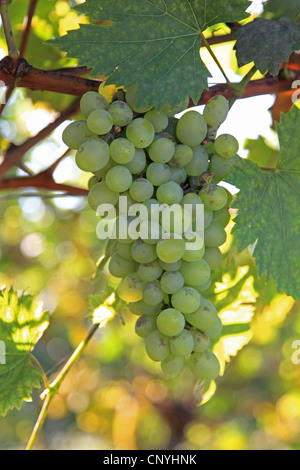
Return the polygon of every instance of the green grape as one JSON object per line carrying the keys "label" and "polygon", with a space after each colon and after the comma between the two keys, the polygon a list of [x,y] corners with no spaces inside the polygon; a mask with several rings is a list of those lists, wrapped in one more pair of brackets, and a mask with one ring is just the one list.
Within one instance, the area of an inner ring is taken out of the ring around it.
{"label": "green grape", "polygon": [[154,306],[161,303],[164,297],[164,293],[162,291],[160,286],[160,282],[156,280],[149,283],[145,286],[143,293],[143,302],[148,305],[154,305]]}
{"label": "green grape", "polygon": [[107,101],[103,96],[96,92],[92,91],[88,91],[81,97],[80,104],[80,108],[81,112],[85,118],[89,118],[88,117],[93,111],[98,110],[107,110],[109,105]]}
{"label": "green grape", "polygon": [[220,365],[218,360],[216,356],[210,351],[206,351],[204,352],[191,354],[187,362],[190,369],[193,374],[198,378],[202,380],[215,380],[219,376],[220,372]]}
{"label": "green grape", "polygon": [[125,164],[125,165],[133,175],[138,175],[142,173],[146,166],[146,155],[143,149],[139,149],[135,148],[135,154],[133,158],[130,162]]}
{"label": "green grape", "polygon": [[207,132],[207,125],[203,116],[198,112],[194,110],[191,110],[182,115],[177,124],[176,133],[177,137],[181,143],[194,147],[200,145],[203,141],[206,136]]}
{"label": "green grape", "polygon": [[175,263],[181,259],[185,252],[185,241],[181,238],[173,238],[163,238],[157,243],[156,248],[157,255],[160,260],[165,263]]}
{"label": "green grape", "polygon": [[203,245],[202,248],[195,250],[186,250],[184,256],[183,254],[182,260],[188,262],[194,262],[198,261],[203,258],[203,256],[205,252],[205,245]]}
{"label": "green grape", "polygon": [[155,132],[155,133],[159,133],[165,130],[168,126],[168,117],[164,112],[155,110],[154,108],[146,113],[144,117],[149,121],[151,122],[154,128]]}
{"label": "green grape", "polygon": [[190,163],[193,158],[193,149],[187,145],[181,144],[180,144],[176,146],[174,154],[172,158],[169,163],[172,167],[184,167]]}
{"label": "green grape", "polygon": [[160,282],[161,287],[162,291],[168,294],[173,294],[180,290],[184,285],[184,281],[183,277],[180,272],[176,271],[172,271],[168,272],[165,272],[162,276]]}
{"label": "green grape", "polygon": [[150,263],[156,260],[157,257],[155,245],[147,244],[141,240],[139,239],[133,243],[131,251],[132,258],[137,262],[140,263]]}
{"label": "green grape", "polygon": [[144,284],[138,277],[136,273],[132,273],[122,279],[118,287],[117,292],[119,297],[126,302],[137,302],[143,298],[143,294]]}
{"label": "green grape", "polygon": [[180,311],[184,314],[188,314],[193,312],[197,310],[201,303],[201,295],[192,287],[187,286],[182,288],[174,294],[172,296],[171,300],[172,306]]}
{"label": "green grape", "polygon": [[226,238],[227,238],[225,229],[219,224],[215,222],[212,222],[209,227],[204,230],[205,242],[205,246],[209,248],[215,248],[221,246],[226,242]]}
{"label": "green grape", "polygon": [[184,205],[191,205],[192,213],[192,217],[194,218],[197,214],[197,207],[201,206],[203,204],[201,199],[199,195],[191,192],[192,193],[189,193],[185,194],[182,200],[181,204],[184,208]]}
{"label": "green grape", "polygon": [[152,109],[152,106],[145,105],[137,106],[136,107],[137,97],[138,85],[134,85],[134,86],[130,88],[126,91],[125,98],[127,103],[128,103],[132,110],[138,113],[142,114],[147,112]]}
{"label": "green grape", "polygon": [[182,200],[183,196],[183,191],[180,185],[172,181],[168,181],[157,188],[156,197],[159,203],[162,204],[166,204],[171,205],[176,204],[180,204]]}
{"label": "green grape", "polygon": [[227,200],[227,195],[226,190],[222,187],[215,184],[205,186],[199,193],[199,194],[204,204],[206,210],[211,211],[216,211],[221,209],[226,206]]}
{"label": "green grape", "polygon": [[109,108],[108,111],[111,115],[113,120],[113,125],[121,127],[125,127],[126,126],[131,122],[133,118],[133,114],[132,110],[126,102],[118,100],[112,103]]}
{"label": "green grape", "polygon": [[145,341],[145,346],[147,354],[153,361],[157,362],[162,361],[168,356],[170,351],[168,341],[157,329],[148,335]]}
{"label": "green grape", "polygon": [[140,225],[140,238],[146,243],[156,245],[159,240],[161,239],[162,235],[162,228],[159,223],[154,222],[146,220],[148,221],[143,221]]}
{"label": "green grape", "polygon": [[170,181],[173,181],[179,184],[181,184],[185,182],[187,177],[187,174],[185,169],[183,168],[175,168],[171,167],[170,170]]}
{"label": "green grape", "polygon": [[[120,197],[121,198],[122,195],[122,200],[120,199],[119,209],[119,214],[122,215],[127,215],[130,210],[131,206],[135,205],[137,203],[131,197],[129,192],[128,190],[119,194]],[[123,199],[124,196],[127,199]]]}
{"label": "green grape", "polygon": [[136,201],[141,203],[146,201],[151,198],[154,192],[154,188],[152,184],[147,179],[143,178],[139,178],[134,181],[130,187],[129,192],[132,198]]}
{"label": "green grape", "polygon": [[172,158],[174,154],[175,150],[175,146],[171,139],[165,138],[159,138],[155,140],[154,140],[152,144],[150,146],[148,150],[148,153],[152,161],[156,162],[157,163],[165,163],[169,162]]}
{"label": "green grape", "polygon": [[87,125],[86,121],[79,120],[81,121],[74,121],[69,124],[64,130],[62,135],[62,139],[66,145],[72,149],[77,150],[86,140],[91,139],[96,139],[99,137],[90,130]]}
{"label": "green grape", "polygon": [[163,112],[169,117],[175,116],[175,115],[180,113],[187,109],[189,105],[189,96],[188,96],[183,100],[179,103],[179,104],[172,108],[170,107],[169,103],[165,104],[162,109]]}
{"label": "green grape", "polygon": [[214,174],[214,179],[215,183],[217,183],[225,179],[229,174],[232,168],[233,162],[234,162],[234,158],[224,158],[220,156],[216,153],[215,153],[211,156],[209,166],[210,171]]}
{"label": "green grape", "polygon": [[185,167],[186,172],[188,176],[199,176],[203,173],[208,169],[209,156],[206,150],[203,145],[199,145],[193,148],[193,156],[191,160]]}
{"label": "green grape", "polygon": [[148,167],[146,172],[146,176],[148,180],[154,186],[159,186],[169,181],[171,173],[170,170],[169,166],[166,164],[152,162]]}
{"label": "green grape", "polygon": [[129,170],[125,167],[121,165],[118,165],[111,168],[107,173],[105,178],[105,182],[108,188],[116,192],[123,192],[129,189],[132,183],[132,176]]}
{"label": "green grape", "polygon": [[209,279],[209,280],[202,284],[198,286],[194,286],[195,289],[201,294],[209,289],[211,285],[211,279]]}
{"label": "green grape", "polygon": [[88,184],[88,189],[90,190],[93,186],[99,182],[99,178],[97,176],[93,176],[89,179]]}
{"label": "green grape", "polygon": [[142,314],[140,307],[140,303],[138,302],[132,302],[128,304],[128,307],[131,313],[138,316],[141,316]]}
{"label": "green grape", "polygon": [[175,356],[171,354],[170,354],[162,361],[161,362],[161,368],[164,373],[168,375],[175,375],[179,373],[183,367],[184,363],[184,361],[183,357]]}
{"label": "green grape", "polygon": [[219,336],[221,334],[223,327],[221,319],[218,317],[215,324],[206,330],[207,335],[211,338],[215,338]]}
{"label": "green grape", "polygon": [[[152,209],[152,205],[151,200],[154,201],[151,198],[146,201],[142,203],[143,202],[140,202],[134,201],[134,203],[130,208],[130,209],[129,213],[139,218],[139,220],[142,224],[142,222],[149,223],[152,219],[154,222],[159,221],[159,210],[158,212],[156,216],[156,218],[152,218],[151,215]],[[140,189],[142,186],[142,184],[139,184]],[[148,201],[150,201],[150,206],[149,208]],[[154,214],[156,213],[156,209],[153,213]],[[137,187],[134,189],[138,189],[138,185]],[[145,228],[149,228],[146,225]],[[147,181],[146,178],[145,181]],[[159,205],[158,208],[159,209]]]}
{"label": "green grape", "polygon": [[194,347],[193,351],[197,353],[201,353],[205,351],[209,348],[210,342],[208,335],[197,330],[191,328],[190,333],[192,334],[194,341]]}
{"label": "green grape", "polygon": [[208,210],[204,210],[204,229],[208,227],[211,223],[213,221],[213,217],[215,212],[213,212]]}
{"label": "green grape", "polygon": [[237,153],[239,149],[239,144],[236,138],[233,136],[229,134],[223,134],[218,137],[217,138],[214,143],[215,152],[222,157],[230,159],[234,157]]}
{"label": "green grape", "polygon": [[229,192],[227,188],[225,188],[227,196],[227,204],[226,204],[228,208],[229,208],[233,200],[233,195]]}
{"label": "green grape", "polygon": [[167,233],[174,233],[182,235],[182,233],[186,233],[191,227],[192,221],[192,217],[189,211],[185,210],[179,204],[175,204],[171,206],[165,205],[167,206],[162,206],[161,215],[161,224],[163,231]]}
{"label": "green grape", "polygon": [[192,334],[188,331],[184,329],[183,329],[180,334],[177,335],[170,338],[169,343],[170,348],[171,352],[174,356],[178,356],[183,357],[188,356],[193,351],[194,345],[194,340]]}
{"label": "green grape", "polygon": [[125,213],[124,215],[122,214],[116,219],[113,234],[115,239],[119,241],[123,244],[129,244],[133,245],[133,242],[138,238],[137,234],[136,238],[132,238],[129,234],[130,225],[133,221],[133,217],[128,217]]}
{"label": "green grape", "polygon": [[207,143],[203,145],[206,150],[210,155],[214,153],[214,142],[212,142],[208,141]]}
{"label": "green grape", "polygon": [[147,305],[142,299],[139,303],[139,308],[143,315],[155,316],[155,320],[157,315],[162,309],[162,302],[157,304],[158,305]]}
{"label": "green grape", "polygon": [[226,120],[229,110],[229,104],[225,97],[221,95],[218,95],[211,98],[206,105],[204,111],[203,115],[208,126],[218,127]]}
{"label": "green grape", "polygon": [[224,227],[226,227],[228,224],[230,220],[231,216],[229,211],[226,206],[224,208],[218,211],[215,211],[213,214],[213,222],[215,222],[219,224]]}
{"label": "green grape", "polygon": [[120,138],[115,140],[111,143],[109,148],[111,157],[116,163],[123,164],[129,163],[134,157],[135,155],[135,148],[133,144],[131,142],[124,138]]}
{"label": "green grape", "polygon": [[169,308],[164,310],[158,315],[157,320],[157,328],[163,335],[168,336],[174,336],[179,334],[183,331],[185,324],[185,318],[180,311],[173,308]]}
{"label": "green grape", "polygon": [[118,197],[119,197],[118,193],[112,191],[106,186],[105,182],[99,182],[92,187],[89,192],[88,197],[88,202],[91,208],[96,211],[100,205],[105,204],[110,204],[114,206],[118,203]]}
{"label": "green grape", "polygon": [[147,207],[149,215],[150,213],[151,215],[151,211],[157,211],[158,214],[159,210],[159,206],[160,206],[158,202],[155,198],[151,198],[144,202],[144,206]]}
{"label": "green grape", "polygon": [[97,110],[91,112],[88,117],[87,120],[87,124],[90,130],[96,134],[101,135],[107,134],[112,129],[113,125],[113,120],[109,112],[103,109],[95,109]]}
{"label": "green grape", "polygon": [[211,272],[210,268],[207,262],[203,259],[199,259],[198,261],[192,262],[188,262],[184,261],[181,266],[180,271],[184,278],[186,284],[192,286],[196,286],[205,282],[210,278]]}
{"label": "green grape", "polygon": [[154,140],[157,140],[162,138],[165,139],[171,140],[174,144],[176,147],[177,141],[175,137],[173,132],[169,133],[167,128],[164,132],[159,133],[155,134],[155,136]]}
{"label": "green grape", "polygon": [[205,253],[203,257],[203,258],[209,265],[211,270],[215,270],[222,262],[222,254],[219,248],[218,247],[210,248],[206,247],[205,249]]}
{"label": "green grape", "polygon": [[116,245],[116,249],[118,254],[123,258],[129,260],[133,260],[131,253],[132,243],[129,244],[118,241]]}
{"label": "green grape", "polygon": [[186,249],[185,253],[183,257],[183,261],[187,261],[192,262],[197,261],[203,258],[204,250],[205,250],[203,237],[200,236],[199,233],[193,231],[189,231],[184,233],[184,239],[186,242]]}
{"label": "green grape", "polygon": [[86,141],[81,145],[77,151],[75,159],[77,166],[82,170],[88,172],[92,172],[99,171],[107,165],[109,161],[109,147],[107,143],[102,140],[92,139]]}
{"label": "green grape", "polygon": [[150,121],[142,118],[136,118],[127,125],[126,130],[126,136],[129,141],[131,141],[136,148],[145,148],[149,146],[153,142],[155,134],[154,129]]}
{"label": "green grape", "polygon": [[206,333],[210,336],[208,332],[211,329],[219,325],[220,319],[218,316],[215,306],[208,300],[203,297],[200,306],[193,312],[189,314],[185,314],[186,321],[196,328]]}
{"label": "green grape", "polygon": [[93,172],[95,176],[102,180],[105,179],[106,173],[107,175],[108,170],[114,166],[114,164],[111,159],[110,159],[108,163],[100,170]]}
{"label": "green grape", "polygon": [[137,273],[139,278],[144,282],[148,282],[148,283],[153,281],[159,279],[163,272],[163,270],[157,260],[154,261],[150,263],[140,264],[139,264],[137,268]]}
{"label": "green grape", "polygon": [[108,265],[108,269],[110,274],[115,277],[119,278],[123,278],[132,273],[136,271],[136,263],[132,260],[127,260],[123,258],[117,253],[115,253],[111,258]]}
{"label": "green grape", "polygon": [[156,323],[156,318],[151,316],[141,315],[137,320],[135,324],[135,331],[137,335],[143,338],[145,338],[151,333],[156,330],[157,330]]}
{"label": "green grape", "polygon": [[171,263],[167,263],[159,259],[159,263],[163,269],[163,270],[167,272],[172,272],[177,271],[180,269],[182,262],[180,258],[178,261]]}

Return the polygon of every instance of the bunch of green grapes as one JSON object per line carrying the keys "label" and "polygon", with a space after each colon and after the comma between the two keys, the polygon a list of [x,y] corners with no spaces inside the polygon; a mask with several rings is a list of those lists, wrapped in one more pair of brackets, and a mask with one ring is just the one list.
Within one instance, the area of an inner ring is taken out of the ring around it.
{"label": "bunch of green grapes", "polygon": [[[229,110],[228,101],[222,96],[217,96],[208,102],[203,115],[195,110],[186,111],[179,120],[172,115],[187,108],[186,101],[174,111],[167,105],[160,111],[150,107],[136,107],[136,86],[109,103],[100,94],[90,91],[83,95],[81,101],[81,110],[84,120],[72,122],[63,132],[63,141],[71,148],[77,150],[76,163],[81,170],[92,173],[89,183],[88,203],[96,211],[102,204],[109,204],[117,210],[112,216],[114,228],[114,241],[110,245],[108,267],[109,274],[120,280],[116,294],[127,303],[130,311],[138,316],[135,327],[136,333],[145,340],[145,349],[151,359],[160,363],[163,372],[169,375],[177,375],[185,363],[196,377],[202,380],[214,380],[220,373],[219,361],[210,348],[211,341],[221,335],[222,323],[215,306],[204,297],[211,284],[211,273],[223,262],[220,248],[226,241],[226,226],[230,219],[229,207],[231,199],[228,191],[219,183],[227,174],[235,160],[238,149],[238,143],[234,136],[224,134],[216,137],[219,126],[225,121]],[[204,237],[198,249],[187,249],[186,228],[192,230],[200,206],[204,208]],[[139,220],[139,231],[133,235],[128,228],[134,218],[120,212],[120,196],[126,196],[126,209],[146,208]],[[164,217],[171,206],[176,208],[173,220]],[[180,209],[187,203],[192,209],[186,218]],[[157,220],[153,220],[152,209],[157,209]]]}

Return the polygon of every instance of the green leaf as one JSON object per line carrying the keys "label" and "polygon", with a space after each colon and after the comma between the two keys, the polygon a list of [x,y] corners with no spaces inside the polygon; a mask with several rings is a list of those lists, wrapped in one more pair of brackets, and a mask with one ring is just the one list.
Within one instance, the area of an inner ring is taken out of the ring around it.
{"label": "green leaf", "polygon": [[264,17],[271,19],[278,19],[281,17],[287,17],[291,19],[291,20],[295,20],[300,13],[300,5],[299,0],[272,0],[264,3]]}
{"label": "green leaf", "polygon": [[287,61],[292,53],[300,48],[300,24],[295,23],[289,19],[284,17],[276,21],[263,18],[257,18],[241,27],[238,32],[238,39],[235,46],[237,58],[239,66],[245,65],[251,62],[254,62],[259,71],[264,74],[268,71],[275,76],[277,75],[283,62]]}
{"label": "green leaf", "polygon": [[295,106],[290,113],[282,116],[282,122],[276,126],[279,135],[280,149],[276,168],[265,171],[249,160],[242,160],[234,168],[228,181],[241,189],[235,201],[235,207],[239,210],[238,215],[235,219],[236,225],[233,230],[238,242],[239,249],[243,250],[247,246],[256,242],[254,253],[260,277],[266,272],[267,280],[274,279],[279,291],[283,291],[296,299],[300,300],[300,264],[299,251],[300,229],[300,151],[299,144],[300,122],[300,111]]}
{"label": "green leaf", "polygon": [[248,139],[246,140],[244,148],[249,150],[249,155],[248,153],[247,159],[253,162],[262,167],[269,167],[275,168],[279,153],[278,150],[271,148],[267,143],[265,138],[259,135],[258,139]]}
{"label": "green leaf", "polygon": [[31,398],[32,388],[40,388],[41,372],[33,366],[30,354],[33,349],[47,327],[49,322],[49,313],[42,310],[42,303],[37,303],[32,296],[23,294],[19,296],[11,289],[3,288],[0,292],[0,343],[2,354],[0,355],[0,388],[0,414],[4,417],[8,410],[14,408],[20,409],[24,400],[28,402]]}
{"label": "green leaf", "polygon": [[217,23],[240,20],[246,17],[245,10],[248,6],[248,0],[184,0],[132,0],[128,3],[117,0],[89,0],[75,9],[88,16],[98,24],[81,25],[80,29],[71,31],[66,35],[53,41],[55,45],[72,57],[78,58],[80,63],[92,67],[94,75],[103,74],[110,77],[107,83],[113,83],[117,86],[123,86],[127,89],[138,83],[139,84],[137,104],[155,105],[158,109],[168,102],[172,108],[185,99],[188,94],[194,102],[198,101],[204,88],[207,88],[208,70],[200,58],[201,33],[209,26]]}

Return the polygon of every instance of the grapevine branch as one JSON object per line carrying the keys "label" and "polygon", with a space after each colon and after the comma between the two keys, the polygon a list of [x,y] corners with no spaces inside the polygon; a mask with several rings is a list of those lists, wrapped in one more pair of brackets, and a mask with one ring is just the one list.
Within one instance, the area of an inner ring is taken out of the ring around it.
{"label": "grapevine branch", "polygon": [[0,5],[0,11],[5,37],[8,49],[9,56],[14,59],[18,58],[18,52],[14,41],[12,29],[10,20],[7,7],[7,2],[1,0]]}
{"label": "grapevine branch", "polygon": [[59,191],[66,192],[70,195],[75,196],[85,196],[89,193],[87,189],[64,184],[56,183],[53,178],[50,172],[46,170],[33,176],[20,177],[16,178],[11,178],[0,182],[0,191],[7,190],[15,189],[32,187],[38,189],[45,189],[53,191]]}
{"label": "grapevine branch", "polygon": [[16,165],[20,162],[27,151],[28,151],[54,131],[58,126],[73,115],[79,111],[79,99],[76,99],[72,104],[56,117],[56,119],[34,136],[30,138],[22,144],[17,146],[18,145],[11,144],[7,151],[6,151],[4,155],[4,159],[0,167],[0,182],[3,181],[5,175],[9,169]]}
{"label": "grapevine branch", "polygon": [[55,70],[45,70],[32,67],[24,58],[14,59],[8,56],[7,56],[0,61],[0,79],[4,82],[6,86],[12,86],[18,78],[16,86],[28,88],[32,90],[42,90],[56,92],[76,96],[80,96],[87,91],[97,91],[102,80],[94,80],[82,77],[63,69]]}
{"label": "grapevine branch", "polygon": [[[8,86],[12,85],[18,77],[17,87],[25,87],[34,90],[44,90],[77,96],[81,96],[88,91],[98,91],[99,86],[103,80],[103,76],[99,79],[91,79],[79,76],[73,72],[77,69],[71,69],[70,73],[66,70],[62,69],[56,70],[44,70],[33,67],[24,59],[15,60],[9,57],[6,57],[0,61],[0,79]],[[292,81],[289,79],[276,80],[275,78],[268,77],[258,80],[254,80],[247,86],[243,97],[247,97],[265,94],[270,94],[290,90]],[[204,104],[212,97],[221,93],[228,97],[232,92],[226,83],[220,85],[212,86],[209,90],[205,90],[197,103],[192,103],[193,106]]]}
{"label": "grapevine branch", "polygon": [[28,13],[25,22],[21,41],[20,50],[20,56],[23,57],[25,53],[28,43],[31,30],[31,26],[32,20],[38,1],[39,0],[30,0],[29,8],[28,9]]}

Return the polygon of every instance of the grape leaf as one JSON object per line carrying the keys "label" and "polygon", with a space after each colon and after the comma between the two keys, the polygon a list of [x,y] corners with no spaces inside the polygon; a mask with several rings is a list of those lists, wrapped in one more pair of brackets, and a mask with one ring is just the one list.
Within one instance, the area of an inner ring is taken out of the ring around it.
{"label": "grape leaf", "polygon": [[264,74],[268,71],[275,76],[277,75],[283,62],[287,61],[292,53],[300,48],[300,25],[290,20],[289,18],[284,17],[276,21],[263,18],[257,18],[241,27],[238,32],[238,38],[235,46],[237,58],[239,66],[245,65],[253,61],[260,72]]}
{"label": "grape leaf", "polygon": [[299,0],[285,0],[284,2],[281,0],[268,0],[264,5],[264,17],[271,19],[277,19],[281,17],[287,17],[291,19],[291,20],[295,20],[300,13],[300,5]]}
{"label": "grape leaf", "polygon": [[276,126],[279,136],[280,150],[275,168],[268,171],[261,170],[255,163],[245,159],[241,160],[234,168],[228,181],[241,189],[235,201],[235,206],[238,210],[238,215],[235,219],[236,224],[233,231],[237,239],[240,250],[255,242],[254,255],[260,276],[266,273],[268,279],[274,279],[279,291],[283,291],[296,299],[300,300],[300,260],[299,255],[300,225],[300,154],[299,143],[300,121],[300,110],[295,106],[289,114],[282,115],[281,123]]}
{"label": "grape leaf", "polygon": [[123,86],[127,89],[138,83],[137,104],[154,105],[159,109],[167,102],[172,108],[185,99],[188,94],[194,102],[198,101],[204,88],[207,88],[208,70],[200,58],[201,32],[209,26],[217,23],[240,20],[248,16],[245,11],[248,6],[248,0],[152,0],[132,0],[128,3],[117,0],[89,0],[75,8],[91,18],[95,24],[81,25],[79,29],[71,31],[66,35],[51,42],[70,56],[78,58],[79,63],[93,68],[93,74],[109,76],[107,83],[113,83],[117,86]]}
{"label": "grape leaf", "polygon": [[275,168],[277,163],[278,155],[278,150],[271,148],[267,143],[265,138],[261,136],[257,139],[247,139],[245,143],[244,148],[249,150],[249,155],[248,153],[247,159],[257,164],[262,167],[270,167]]}
{"label": "grape leaf", "polygon": [[32,296],[23,294],[19,296],[11,289],[2,288],[0,291],[0,414],[4,417],[8,410],[14,408],[20,409],[24,400],[31,400],[32,388],[40,388],[41,372],[32,363],[30,352],[34,349],[35,345],[42,335],[44,331],[48,326],[48,312],[42,311],[42,303],[37,303]]}

